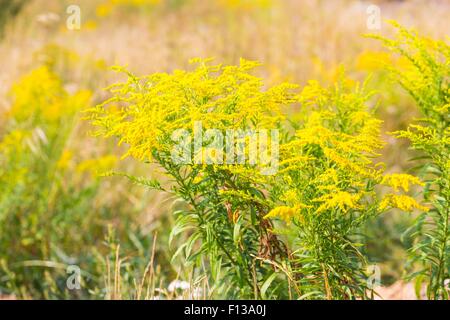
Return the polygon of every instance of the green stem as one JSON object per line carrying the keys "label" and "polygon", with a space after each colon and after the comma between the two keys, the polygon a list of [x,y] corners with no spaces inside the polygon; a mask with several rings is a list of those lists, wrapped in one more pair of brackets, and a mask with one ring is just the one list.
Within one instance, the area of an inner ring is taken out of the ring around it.
{"label": "green stem", "polygon": [[[443,240],[441,238],[441,245],[439,255],[439,263],[436,282],[434,290],[434,299],[438,298],[438,292],[442,286],[445,290],[444,284],[446,260],[446,255],[448,236],[449,213],[449,208],[447,204],[443,218],[444,218]],[[446,203],[448,204],[450,200],[447,196]]]}
{"label": "green stem", "polygon": [[[187,199],[189,203],[194,209],[197,215],[200,220],[200,226],[205,224],[203,217],[203,213],[204,213],[203,209],[199,207],[195,200],[194,196],[190,190],[188,185],[184,182],[185,180],[179,173],[177,170],[169,170],[172,168],[165,168],[174,176],[177,182],[186,192]],[[218,245],[228,258],[233,265],[234,265],[236,270],[240,270],[244,269],[233,257],[229,251],[228,251],[223,243],[219,237],[215,234],[213,234],[214,239]],[[244,276],[245,281],[246,281],[250,288],[254,288],[254,284],[249,280],[249,278]]]}

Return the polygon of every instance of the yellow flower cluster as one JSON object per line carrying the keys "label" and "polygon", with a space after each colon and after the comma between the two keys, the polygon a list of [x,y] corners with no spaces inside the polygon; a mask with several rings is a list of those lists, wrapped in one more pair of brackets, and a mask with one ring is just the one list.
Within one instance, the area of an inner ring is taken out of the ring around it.
{"label": "yellow flower cluster", "polygon": [[[407,130],[395,132],[395,135],[399,138],[406,138],[410,140],[415,148],[422,149],[428,149],[435,156],[441,155],[448,156],[450,147],[450,127],[447,126],[442,132],[438,132],[435,128],[418,125],[411,124]],[[443,113],[444,116],[450,117],[448,112],[447,114]]]}
{"label": "yellow flower cluster", "polygon": [[362,196],[362,194],[352,194],[348,192],[344,191],[337,191],[339,192],[327,194],[312,201],[322,203],[318,208],[316,212],[319,213],[331,209],[339,208],[342,212],[346,212],[350,209],[355,209],[360,208],[358,202]]}
{"label": "yellow flower cluster", "polygon": [[[374,161],[384,144],[380,135],[382,121],[375,118],[367,103],[373,92],[367,92],[365,86],[349,80],[343,73],[337,74],[340,80],[331,88],[322,87],[317,81],[311,81],[298,95],[292,92],[297,86],[286,83],[263,90],[262,80],[249,72],[260,63],[241,59],[239,66],[212,65],[209,60],[193,59],[196,68],[191,71],[176,70],[172,73],[158,73],[147,76],[138,77],[119,67],[115,69],[128,75],[127,81],[110,86],[111,98],[90,110],[91,118],[99,129],[97,133],[104,136],[114,136],[129,147],[126,154],[143,161],[158,161],[158,157],[169,155],[174,145],[170,135],[180,128],[192,133],[195,125],[200,120],[203,129],[217,129],[223,132],[230,129],[281,129],[283,137],[280,146],[279,170],[271,177],[262,176],[252,167],[223,164],[212,166],[215,173],[231,175],[268,191],[272,199],[265,203],[275,208],[265,218],[278,217],[289,223],[294,216],[340,211],[345,213],[352,210],[360,212],[362,208],[377,208],[374,186],[381,183],[390,186],[396,191],[400,188],[407,192],[412,184],[422,184],[417,178],[403,174],[391,174],[383,177],[382,165]],[[250,202],[263,202],[252,195],[237,189],[225,188],[220,194],[227,199],[237,198]],[[292,123],[295,134],[287,126],[286,115],[283,106],[298,102],[302,106]],[[195,180],[196,185],[204,180],[205,167],[200,167],[201,178]]]}
{"label": "yellow flower cluster", "polygon": [[419,204],[409,201],[407,196],[390,195],[383,204],[378,206],[374,186],[381,184],[391,186],[397,193],[401,187],[405,192],[409,191],[411,185],[424,185],[418,178],[405,174],[389,174],[384,176],[383,164],[374,162],[384,144],[380,134],[382,121],[375,118],[366,105],[366,101],[371,97],[371,93],[366,93],[364,88],[344,78],[332,88],[324,88],[316,81],[310,81],[297,98],[303,107],[297,116],[295,135],[280,146],[280,169],[275,179],[280,179],[280,183],[274,187],[275,193],[279,192],[276,202],[282,202],[282,206],[277,208],[267,217],[279,217],[285,220],[294,214],[294,204],[303,203],[309,207],[302,214],[313,214],[339,211],[345,213],[350,211],[359,212],[372,210],[377,212],[390,206],[409,210],[411,207],[422,208]]}
{"label": "yellow flower cluster", "polygon": [[13,130],[4,136],[2,140],[0,142],[0,150],[2,155],[5,155],[12,152],[17,152],[18,149],[20,149],[26,137],[28,137],[30,133],[26,130],[16,129],[17,130]]}
{"label": "yellow flower cluster", "polygon": [[71,117],[82,108],[86,106],[92,94],[88,91],[80,91],[71,96],[65,91],[59,78],[47,67],[43,66],[34,70],[29,74],[23,77],[12,89],[12,93],[15,99],[9,115],[19,121],[41,121],[49,123],[56,122],[66,117]]}
{"label": "yellow flower cluster", "polygon": [[423,211],[427,211],[430,209],[421,205],[413,198],[406,195],[401,195],[389,194],[384,197],[379,206],[381,211],[383,211],[390,207],[393,208],[397,208],[401,210],[409,212],[415,210],[413,209],[418,209]]}
{"label": "yellow flower cluster", "polygon": [[5,182],[16,184],[23,179],[29,169],[20,165],[21,159],[24,155],[24,150],[26,147],[26,141],[30,134],[29,130],[15,129],[6,134],[0,141],[0,183]]}
{"label": "yellow flower cluster", "polygon": [[371,37],[379,40],[390,50],[400,55],[397,61],[390,61],[388,68],[401,84],[405,88],[410,92],[417,101],[423,115],[431,118],[437,116],[443,120],[448,122],[449,118],[448,105],[450,103],[448,92],[449,83],[448,77],[450,70],[448,60],[450,56],[450,46],[443,40],[436,40],[420,36],[416,30],[408,30],[395,21],[389,21],[398,31],[396,39],[386,39],[379,35],[370,35]]}
{"label": "yellow flower cluster", "polygon": [[285,206],[280,206],[273,209],[266,215],[264,217],[265,219],[270,218],[279,218],[286,222],[286,224],[290,224],[292,220],[292,219],[297,218],[301,221],[303,221],[303,219],[301,215],[301,209],[307,208],[311,207],[304,205],[300,204],[293,207]]}
{"label": "yellow flower cluster", "polygon": [[[304,88],[299,98],[304,107],[302,111],[304,123],[302,127],[296,131],[295,139],[282,146],[286,158],[283,163],[287,163],[296,158],[304,161],[296,161],[297,167],[299,162],[306,163],[314,159],[312,153],[305,154],[306,149],[311,150],[308,146],[317,145],[325,156],[342,170],[351,171],[363,176],[375,178],[379,176],[379,171],[369,167],[373,157],[378,155],[377,151],[382,148],[383,143],[380,137],[380,129],[382,121],[374,118],[366,109],[363,103],[367,97],[363,96],[358,87],[354,88],[354,92],[349,92],[348,88],[328,90],[322,87],[314,81]],[[347,126],[346,130],[342,130],[342,125]],[[337,105],[334,111],[332,105]]]}
{"label": "yellow flower cluster", "polygon": [[411,185],[419,185],[423,186],[424,184],[419,178],[406,174],[386,174],[383,178],[381,182],[383,184],[390,186],[396,191],[398,191],[401,187],[404,191],[408,192],[410,188]]}
{"label": "yellow flower cluster", "polygon": [[14,98],[14,102],[4,116],[4,126],[0,127],[0,183],[5,190],[14,190],[15,185],[33,183],[37,173],[32,171],[36,169],[36,162],[39,166],[48,165],[46,174],[50,175],[59,170],[63,170],[67,168],[71,159],[71,152],[65,148],[65,143],[72,130],[79,111],[87,107],[91,96],[89,91],[79,91],[73,94],[67,92],[58,76],[46,65],[33,70],[28,74],[24,76],[12,87],[11,92]]}
{"label": "yellow flower cluster", "polygon": [[22,78],[20,82],[13,86],[12,92],[15,97],[15,102],[10,111],[11,115],[19,121],[21,121],[32,118],[37,113],[41,114],[47,120],[53,120],[57,119],[63,107],[62,105],[65,94],[60,90],[61,86],[60,80],[46,67],[40,67]]}
{"label": "yellow flower cluster", "polygon": [[[342,171],[349,171],[366,176],[376,176],[377,172],[367,167],[372,163],[371,158],[378,155],[376,151],[383,146],[380,136],[381,121],[375,118],[367,111],[363,103],[365,97],[358,92],[358,88],[353,92],[343,91],[336,89],[328,90],[319,86],[317,82],[311,82],[302,92],[299,98],[304,108],[301,112],[303,116],[301,127],[296,131],[295,138],[282,146],[285,158],[283,163],[288,163],[292,159],[300,159],[311,166],[315,159],[311,147],[317,146],[329,161],[332,161],[337,168],[333,166],[327,169],[333,169],[335,174],[338,168]],[[347,127],[342,131],[343,125]]]}
{"label": "yellow flower cluster", "polygon": [[[97,134],[108,136],[116,136],[120,138],[119,143],[126,143],[129,147],[127,154],[141,160],[152,159],[152,151],[168,152],[173,144],[170,136],[176,129],[186,129],[192,132],[195,122],[201,121],[203,129],[213,128],[224,131],[228,129],[255,129],[259,128],[270,129],[276,127],[283,118],[281,111],[282,106],[293,101],[294,96],[289,91],[297,86],[289,84],[282,84],[263,91],[263,84],[260,78],[251,75],[249,71],[260,64],[242,59],[239,66],[210,65],[209,60],[196,59],[191,62],[197,64],[197,68],[192,71],[175,70],[172,74],[158,73],[139,78],[120,68],[116,69],[128,73],[128,82],[116,84],[110,87],[113,97],[90,111],[94,124],[101,128]],[[125,102],[126,106],[121,107]]]}

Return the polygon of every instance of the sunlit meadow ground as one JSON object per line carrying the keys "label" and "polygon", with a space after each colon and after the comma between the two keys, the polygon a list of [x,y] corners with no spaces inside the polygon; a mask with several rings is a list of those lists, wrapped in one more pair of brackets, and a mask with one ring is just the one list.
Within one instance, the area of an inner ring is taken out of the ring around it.
{"label": "sunlit meadow ground", "polygon": [[[242,57],[263,62],[259,72],[268,84],[289,81],[304,84],[309,79],[317,79],[326,82],[332,81],[339,64],[343,64],[354,78],[363,79],[368,73],[377,71],[377,66],[364,61],[365,54],[382,50],[377,43],[361,35],[373,32],[388,35],[393,31],[384,21],[380,30],[368,30],[366,9],[371,4],[377,4],[381,9],[381,19],[395,19],[407,27],[417,28],[423,34],[436,38],[444,38],[449,32],[450,2],[445,0],[401,1],[301,0],[250,1],[252,5],[240,5],[241,1],[225,1],[163,0],[144,6],[121,5],[113,6],[106,0],[31,0],[17,16],[8,21],[0,45],[0,111],[7,111],[11,104],[10,86],[23,75],[43,64],[49,64],[64,81],[66,89],[70,92],[86,88],[93,92],[92,105],[106,95],[102,88],[115,81],[118,76],[107,68],[113,65],[125,65],[139,75],[188,67],[188,59],[195,57],[214,57],[217,63],[234,64]],[[161,239],[167,238],[163,231],[170,227],[171,217],[167,217],[168,205],[164,196],[149,193],[118,178],[106,179],[102,183],[102,190],[96,198],[96,210],[105,203],[117,204],[108,220],[95,222],[105,227],[98,232],[93,246],[100,247],[108,225],[115,226],[127,260],[141,260],[137,269],[143,271],[149,259],[154,231],[158,229]],[[399,240],[399,233],[409,219],[390,215],[380,220],[371,232],[374,237],[385,239],[369,245],[372,255],[381,263],[384,283],[391,283],[402,275],[402,258],[405,252]],[[415,114],[411,101],[380,76],[373,79],[384,89],[379,94],[380,104],[379,115],[385,122],[385,132],[403,128]],[[81,124],[71,142],[73,149],[87,157],[95,153],[111,152],[108,145],[88,135],[88,125]],[[409,154],[406,146],[386,136],[388,143],[384,151],[384,158],[390,170],[407,169]],[[169,265],[166,245],[161,244],[156,249],[160,271],[168,280],[181,271]],[[76,3],[81,9],[81,30],[69,30],[66,26],[66,7]],[[147,169],[130,160],[122,160],[119,166],[128,170],[148,174]],[[25,291],[16,293],[22,297],[34,298]],[[0,118],[0,127],[6,120]]]}

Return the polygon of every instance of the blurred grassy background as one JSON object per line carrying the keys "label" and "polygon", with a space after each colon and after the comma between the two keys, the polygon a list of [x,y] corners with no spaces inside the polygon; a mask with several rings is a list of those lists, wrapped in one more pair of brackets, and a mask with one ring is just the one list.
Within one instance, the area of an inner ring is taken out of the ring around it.
{"label": "blurred grassy background", "polygon": [[[18,182],[3,176],[3,195],[0,199],[0,294],[13,294],[22,298],[98,298],[113,297],[132,298],[150,261],[157,266],[145,286],[165,286],[178,277],[189,280],[189,270],[178,269],[181,263],[170,263],[171,248],[167,248],[167,232],[172,222],[170,212],[177,204],[163,195],[150,192],[121,178],[99,178],[95,169],[113,153],[113,146],[90,137],[88,125],[80,120],[82,113],[67,114],[56,123],[41,118],[31,123],[10,114],[19,97],[11,89],[23,76],[42,66],[61,80],[62,89],[49,96],[40,90],[38,78],[30,102],[64,94],[69,104],[79,90],[87,90],[92,94],[85,107],[93,105],[106,96],[102,88],[115,81],[117,76],[107,68],[112,65],[127,65],[130,70],[140,74],[186,68],[191,57],[214,57],[217,63],[236,64],[240,57],[264,62],[258,73],[269,84],[288,81],[304,84],[309,78],[331,83],[342,63],[352,77],[359,80],[372,73],[371,87],[379,89],[379,117],[383,119],[386,132],[406,127],[416,112],[410,99],[387,80],[386,74],[381,71],[380,62],[386,58],[378,44],[361,36],[374,31],[387,36],[393,31],[383,22],[381,30],[367,30],[367,6],[377,4],[381,9],[381,19],[394,19],[431,37],[442,38],[448,35],[450,1],[431,1],[272,0],[217,0],[205,1],[183,0],[0,0],[0,141],[4,141],[14,130],[25,130],[35,137],[41,130],[46,138],[38,141],[28,139],[18,152],[25,155],[14,162],[28,171],[27,177]],[[400,241],[400,236],[409,224],[410,217],[392,213],[382,217],[368,228],[368,252],[374,262],[381,264],[384,284],[390,284],[401,277],[406,244]],[[384,159],[390,171],[408,170],[409,153],[406,145],[386,135],[387,146],[384,151]],[[68,291],[65,285],[65,265],[78,264],[84,272],[83,291]],[[128,158],[107,167],[147,176],[158,174],[156,169],[142,166]],[[66,27],[67,7],[74,4],[81,8],[81,30],[70,30]],[[120,261],[123,284],[121,288],[114,287],[114,280],[118,280],[111,268]],[[8,171],[12,158],[3,150],[0,162]],[[157,232],[159,240],[154,248],[153,238]],[[66,160],[65,168],[56,166]],[[16,187],[20,184],[24,186],[19,192]]]}

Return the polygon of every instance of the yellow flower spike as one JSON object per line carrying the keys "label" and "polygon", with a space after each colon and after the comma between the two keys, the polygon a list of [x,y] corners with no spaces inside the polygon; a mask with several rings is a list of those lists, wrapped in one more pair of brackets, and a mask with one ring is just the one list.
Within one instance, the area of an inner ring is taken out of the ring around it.
{"label": "yellow flower spike", "polygon": [[344,191],[338,191],[338,192],[327,194],[312,201],[315,202],[322,202],[322,203],[317,210],[318,213],[331,209],[338,207],[341,211],[346,212],[350,209],[356,209],[360,207],[358,203],[363,194],[352,194],[348,192]]}
{"label": "yellow flower spike", "polygon": [[424,186],[424,183],[418,178],[414,176],[407,174],[388,174],[383,177],[381,184],[387,185],[393,188],[396,192],[400,190],[398,189],[401,188],[406,192],[410,191],[409,190],[411,185],[417,185]]}
{"label": "yellow flower spike", "polygon": [[10,112],[13,117],[20,121],[31,118],[33,115],[43,113],[47,120],[57,120],[62,112],[64,111],[63,99],[66,95],[62,88],[62,84],[55,74],[52,73],[48,68],[44,66],[34,70],[29,74],[21,78],[19,82],[13,86],[12,90],[15,100]]}
{"label": "yellow flower spike", "polygon": [[64,88],[62,83],[58,77],[48,67],[44,66],[36,69],[21,78],[19,82],[14,85],[11,92],[14,96],[14,102],[9,113],[12,117],[19,121],[24,121],[33,118],[41,119],[48,124],[52,123],[54,124],[64,118],[73,116],[81,109],[87,107],[92,94],[89,90],[80,90],[73,95],[69,95]]}
{"label": "yellow flower spike", "polygon": [[382,211],[386,210],[388,207],[397,208],[404,211],[408,212],[412,211],[416,209],[424,211],[429,211],[429,208],[421,205],[413,198],[406,195],[401,195],[389,194],[384,197],[379,206],[379,209]]}
{"label": "yellow flower spike", "polygon": [[[297,86],[284,84],[265,89],[261,79],[250,74],[250,70],[260,63],[241,59],[239,66],[211,65],[210,60],[194,59],[190,61],[198,66],[192,71],[175,70],[172,74],[158,73],[143,77],[136,77],[122,68],[116,68],[128,75],[128,81],[109,87],[113,96],[110,100],[91,110],[91,117],[93,124],[99,127],[98,135],[119,137],[119,143],[126,143],[129,147],[127,154],[141,160],[153,160],[151,154],[155,152],[170,152],[175,142],[171,140],[171,133],[178,129],[186,129],[191,135],[195,129],[194,124],[201,121],[201,130],[216,129],[222,132],[229,129],[258,129],[263,128],[269,130],[275,128],[283,118],[281,110],[283,106],[293,102],[295,98],[291,91]],[[118,101],[125,101],[126,105],[119,114],[108,105],[116,106]]]}
{"label": "yellow flower spike", "polygon": [[286,206],[280,206],[271,210],[268,214],[264,216],[265,219],[272,218],[277,218],[277,217],[283,220],[289,225],[296,212],[293,208]]}
{"label": "yellow flower spike", "polygon": [[280,197],[280,200],[287,202],[291,202],[291,203],[296,201],[298,196],[296,191],[292,189],[287,191]]}
{"label": "yellow flower spike", "polygon": [[273,218],[279,218],[289,225],[291,222],[293,218],[297,218],[301,221],[304,221],[304,218],[300,215],[301,209],[307,208],[311,208],[312,207],[304,204],[298,204],[292,207],[286,206],[279,206],[271,210],[268,214],[264,216],[264,219]]}
{"label": "yellow flower spike", "polygon": [[300,99],[301,101],[306,103],[309,101],[316,99],[321,96],[326,92],[324,88],[322,88],[317,80],[309,80],[308,83],[303,89],[300,95]]}

